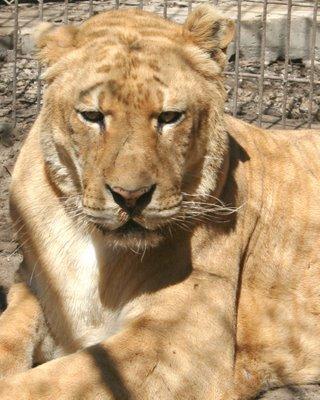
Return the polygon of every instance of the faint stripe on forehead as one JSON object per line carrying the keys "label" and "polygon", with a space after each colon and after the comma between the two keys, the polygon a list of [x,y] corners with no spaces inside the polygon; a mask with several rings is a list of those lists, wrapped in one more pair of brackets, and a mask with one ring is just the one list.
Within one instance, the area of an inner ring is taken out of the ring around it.
{"label": "faint stripe on forehead", "polygon": [[[81,91],[80,94],[79,98],[80,102],[82,102],[84,107],[87,105],[91,106],[95,109],[99,109],[99,96],[101,92],[102,87],[105,85],[105,82],[99,82]],[[81,104],[79,104],[79,105],[81,109]]]}
{"label": "faint stripe on forehead", "polygon": [[80,96],[79,94],[80,99],[84,99],[82,98],[92,93],[93,92],[98,90],[99,88],[105,84],[105,82],[100,82],[96,83],[87,88],[80,91]]}

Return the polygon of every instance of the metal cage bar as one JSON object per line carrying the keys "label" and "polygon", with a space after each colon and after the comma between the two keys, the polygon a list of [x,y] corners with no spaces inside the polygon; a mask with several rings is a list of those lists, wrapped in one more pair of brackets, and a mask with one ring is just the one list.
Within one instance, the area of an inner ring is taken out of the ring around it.
{"label": "metal cage bar", "polygon": [[64,23],[67,24],[69,20],[69,0],[64,0]]}
{"label": "metal cage bar", "polygon": [[318,4],[318,0],[314,0],[313,20],[312,25],[312,33],[310,49],[310,59],[311,63],[310,68],[310,93],[309,100],[308,121],[308,126],[310,129],[312,122],[313,100],[314,96],[314,81],[315,63],[315,59],[316,37],[316,30],[317,18]]}
{"label": "metal cage bar", "polygon": [[234,84],[233,105],[233,115],[235,116],[237,115],[238,107],[238,100],[239,78],[240,56],[240,51],[241,29],[241,10],[242,0],[238,0],[237,7],[237,12],[236,33],[236,43],[235,64],[235,80]]}
{"label": "metal cage bar", "polygon": [[89,0],[89,17],[91,17],[93,15],[94,11],[93,0]]}
{"label": "metal cage bar", "polygon": [[167,12],[168,4],[168,0],[164,0],[163,7],[163,16],[166,20],[167,18]]}
{"label": "metal cage bar", "polygon": [[[41,105],[42,90],[41,75],[41,66],[39,60],[37,63],[37,113],[39,113]],[[39,10],[38,8],[39,14],[39,21],[43,22],[43,0],[38,0],[39,2]]]}
{"label": "metal cage bar", "polygon": [[266,42],[266,36],[267,16],[267,12],[268,0],[264,0],[263,6],[262,23],[261,49],[260,64],[259,90],[258,114],[258,123],[260,127],[262,124],[263,100],[264,86],[265,64]]}
{"label": "metal cage bar", "polygon": [[14,26],[13,49],[13,69],[12,98],[12,118],[14,126],[16,126],[17,120],[17,57],[18,51],[19,29],[19,5],[18,0],[15,0],[14,5]]}
{"label": "metal cage bar", "polygon": [[283,83],[283,94],[282,115],[282,125],[284,129],[286,126],[287,100],[288,78],[289,58],[290,47],[291,25],[292,2],[292,0],[288,0],[288,8],[286,26],[286,30],[285,51],[285,65]]}

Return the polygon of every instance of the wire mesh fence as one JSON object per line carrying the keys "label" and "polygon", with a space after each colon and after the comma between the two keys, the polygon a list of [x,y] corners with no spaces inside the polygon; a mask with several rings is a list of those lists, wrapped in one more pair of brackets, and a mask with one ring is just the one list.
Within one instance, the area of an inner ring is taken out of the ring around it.
{"label": "wire mesh fence", "polygon": [[[317,126],[320,122],[320,73],[319,69],[320,49],[320,33],[319,0],[236,0],[211,0],[212,4],[218,5],[224,13],[236,20],[236,34],[234,42],[228,51],[230,61],[226,71],[229,100],[226,108],[228,112],[267,127],[278,125],[285,127]],[[1,102],[0,119],[10,119],[14,125],[32,120],[41,107],[42,86],[39,67],[34,56],[32,38],[32,31],[37,21],[48,20],[58,24],[79,23],[95,13],[112,8],[137,7],[162,14],[166,18],[182,21],[195,5],[210,0],[128,0],[124,1],[116,0],[57,1],[49,2],[42,0],[27,2],[16,0],[2,0],[0,7],[0,98]]]}

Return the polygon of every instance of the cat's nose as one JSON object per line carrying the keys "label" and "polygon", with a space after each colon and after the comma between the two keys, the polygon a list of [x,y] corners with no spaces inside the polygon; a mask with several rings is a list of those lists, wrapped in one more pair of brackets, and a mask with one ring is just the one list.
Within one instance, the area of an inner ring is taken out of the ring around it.
{"label": "cat's nose", "polygon": [[141,187],[137,189],[131,190],[126,189],[118,186],[112,187],[108,185],[106,186],[111,193],[115,202],[123,209],[130,213],[137,209],[140,211],[147,206],[150,202],[156,185],[154,184],[149,186]]}

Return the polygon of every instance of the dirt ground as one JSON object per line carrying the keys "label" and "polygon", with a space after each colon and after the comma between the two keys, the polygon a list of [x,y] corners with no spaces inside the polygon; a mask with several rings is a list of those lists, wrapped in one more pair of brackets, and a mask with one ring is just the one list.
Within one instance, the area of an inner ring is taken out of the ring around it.
{"label": "dirt ground", "polygon": [[[22,143],[37,113],[37,101],[38,85],[37,81],[38,69],[37,64],[33,59],[20,58],[17,65],[18,78],[17,85],[17,124],[14,129],[12,122],[12,77],[13,63],[4,55],[0,55],[0,285],[8,287],[12,281],[13,275],[21,260],[17,243],[12,238],[8,209],[8,192],[13,166]],[[306,121],[309,107],[309,84],[291,83],[288,87],[288,99],[286,116],[288,120],[288,126],[299,127],[304,125]],[[264,86],[263,109],[263,126],[268,127],[277,126],[282,117],[282,101],[284,93],[281,81],[266,81]],[[256,123],[258,106],[258,80],[245,78],[239,80],[239,101],[237,113],[240,118]],[[311,385],[299,387],[289,387],[270,391],[258,398],[268,400],[320,400],[320,389],[318,385]],[[318,126],[320,132],[320,89],[318,85],[314,91],[312,122],[314,127]],[[290,75],[297,77],[309,77],[309,68],[299,60],[295,60],[290,65]],[[233,108],[234,80],[229,75],[226,80],[226,84],[228,91],[228,102],[225,110],[230,113]],[[254,73],[259,72],[260,64],[255,61],[241,60],[240,71]],[[284,67],[283,61],[278,61],[266,67],[266,73],[283,77]],[[317,65],[315,80],[320,80],[320,71]],[[234,63],[232,59],[227,70],[234,71]]]}

